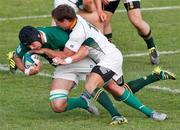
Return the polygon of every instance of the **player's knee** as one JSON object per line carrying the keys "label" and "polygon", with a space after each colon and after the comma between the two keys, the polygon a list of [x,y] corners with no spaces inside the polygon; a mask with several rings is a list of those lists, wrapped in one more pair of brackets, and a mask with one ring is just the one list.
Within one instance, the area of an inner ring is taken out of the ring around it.
{"label": "player's knee", "polygon": [[117,98],[115,97],[120,97],[118,96],[122,95],[123,91],[124,93],[124,88],[120,86],[119,86],[115,83],[113,84],[109,84],[108,87],[109,92],[112,94],[115,99]]}
{"label": "player's knee", "polygon": [[66,107],[66,101],[61,101],[60,99],[57,103],[57,101],[55,102],[51,102],[51,106],[52,110],[53,111],[57,113],[61,113],[65,111]]}
{"label": "player's knee", "polygon": [[92,83],[88,82],[87,84],[86,82],[85,88],[89,94],[92,94],[94,90],[95,90],[97,86]]}
{"label": "player's knee", "polygon": [[66,90],[58,89],[54,89],[56,90],[52,90],[50,93],[49,99],[50,101],[51,107],[54,112],[56,112],[61,113],[59,112],[64,112],[66,108],[67,102],[68,91]]}
{"label": "player's knee", "polygon": [[133,25],[134,26],[137,28],[139,28],[143,26],[143,20],[137,18],[134,18],[130,19],[130,21]]}

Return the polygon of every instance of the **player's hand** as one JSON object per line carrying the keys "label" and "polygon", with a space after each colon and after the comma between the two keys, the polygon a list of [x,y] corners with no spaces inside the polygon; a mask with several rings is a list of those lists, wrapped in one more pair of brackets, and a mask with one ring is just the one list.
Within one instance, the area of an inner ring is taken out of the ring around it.
{"label": "player's hand", "polygon": [[99,15],[101,21],[103,22],[107,20],[107,16],[105,12],[103,11],[98,11],[98,15]]}
{"label": "player's hand", "polygon": [[58,57],[56,57],[52,59],[54,65],[62,65],[60,64],[64,65],[67,64],[64,60]]}
{"label": "player's hand", "polygon": [[102,0],[102,2],[104,5],[108,5],[110,1],[111,0]]}
{"label": "player's hand", "polygon": [[39,73],[42,67],[42,63],[40,61],[39,63],[25,70],[27,71],[28,70],[30,72],[26,73],[25,74],[29,76],[34,75]]}

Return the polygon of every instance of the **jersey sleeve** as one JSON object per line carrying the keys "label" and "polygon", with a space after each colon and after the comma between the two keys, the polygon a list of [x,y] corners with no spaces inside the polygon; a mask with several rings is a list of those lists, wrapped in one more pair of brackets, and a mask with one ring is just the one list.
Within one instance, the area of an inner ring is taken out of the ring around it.
{"label": "jersey sleeve", "polygon": [[22,59],[24,54],[28,51],[29,51],[29,49],[21,43],[17,46],[17,47],[15,51],[16,51],[16,55],[20,58]]}
{"label": "jersey sleeve", "polygon": [[74,29],[73,30],[70,34],[69,36],[69,40],[66,42],[65,47],[66,47],[71,50],[75,52],[77,52],[85,40],[86,38],[85,33],[82,27],[78,27],[78,26]]}

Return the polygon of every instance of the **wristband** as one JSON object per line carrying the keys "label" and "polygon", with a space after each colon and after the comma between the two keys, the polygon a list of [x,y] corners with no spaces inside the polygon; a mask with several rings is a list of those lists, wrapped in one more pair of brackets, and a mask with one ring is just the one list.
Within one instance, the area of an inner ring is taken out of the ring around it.
{"label": "wristband", "polygon": [[26,69],[25,68],[24,74],[26,75],[30,75],[30,72],[33,67],[32,65],[31,67],[30,67]]}
{"label": "wristband", "polygon": [[63,60],[68,64],[72,63],[72,58],[70,57],[68,57]]}
{"label": "wristband", "polygon": [[29,75],[30,73],[30,69],[28,68],[29,69],[25,69],[24,73],[26,74],[24,75]]}

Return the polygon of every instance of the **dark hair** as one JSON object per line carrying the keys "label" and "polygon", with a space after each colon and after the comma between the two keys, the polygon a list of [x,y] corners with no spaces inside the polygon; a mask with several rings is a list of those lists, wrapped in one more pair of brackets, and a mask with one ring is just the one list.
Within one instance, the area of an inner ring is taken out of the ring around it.
{"label": "dark hair", "polygon": [[77,18],[76,15],[75,10],[70,6],[66,4],[61,4],[63,5],[60,5],[54,9],[53,9],[51,13],[52,17],[58,20],[59,21],[63,21],[65,19],[70,20],[70,21],[76,18]]}
{"label": "dark hair", "polygon": [[35,28],[31,26],[25,26],[20,30],[19,34],[19,38],[20,42],[27,46],[31,44],[32,42],[37,41],[42,42],[40,36],[40,32]]}

